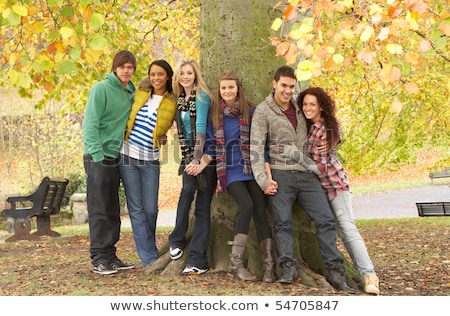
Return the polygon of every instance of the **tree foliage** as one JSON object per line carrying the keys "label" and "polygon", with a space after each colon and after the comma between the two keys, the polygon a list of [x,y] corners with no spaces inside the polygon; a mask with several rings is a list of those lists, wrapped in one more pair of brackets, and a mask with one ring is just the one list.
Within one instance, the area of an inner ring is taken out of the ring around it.
{"label": "tree foliage", "polygon": [[426,146],[449,146],[448,130],[450,126],[449,97],[450,83],[448,74],[450,69],[450,15],[448,2],[429,0],[412,0],[398,1],[392,0],[354,1],[350,0],[334,1],[329,0],[315,1],[310,0],[300,1],[278,1],[274,7],[280,14],[273,22],[271,39],[277,50],[277,55],[284,56],[286,63],[294,66],[302,87],[309,85],[319,85],[327,89],[336,100],[345,140],[340,151],[345,157],[346,165],[357,172],[376,170],[380,167],[393,166],[403,163],[414,163],[417,149]]}
{"label": "tree foliage", "polygon": [[82,0],[12,1],[0,0],[0,6],[2,13],[0,17],[0,42],[2,48],[0,52],[1,84],[7,87],[18,87],[21,97],[31,97],[34,90],[45,90],[44,97],[36,102],[36,107],[41,107],[50,99],[61,101],[70,106],[69,110],[83,111],[88,89],[94,82],[100,80],[109,69],[112,57],[118,50],[127,49],[133,52],[138,59],[138,70],[136,75],[139,79],[146,74],[146,66],[155,58],[164,58],[172,62],[181,54],[190,56],[198,54],[198,26],[199,4],[193,0],[181,1],[169,0],[165,1],[121,0],[111,2],[96,0],[92,1]]}

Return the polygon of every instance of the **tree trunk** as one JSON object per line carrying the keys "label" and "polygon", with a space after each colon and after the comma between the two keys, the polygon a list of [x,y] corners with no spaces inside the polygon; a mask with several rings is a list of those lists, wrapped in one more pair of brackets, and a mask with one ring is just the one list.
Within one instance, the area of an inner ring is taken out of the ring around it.
{"label": "tree trunk", "polygon": [[[201,41],[200,62],[204,76],[213,93],[217,92],[217,79],[221,72],[228,69],[234,70],[240,77],[246,90],[247,96],[257,104],[267,96],[271,89],[271,81],[275,70],[280,66],[285,64],[284,59],[275,56],[275,50],[269,43],[270,27],[275,15],[272,10],[273,0],[229,0],[223,1],[201,0]],[[319,251],[314,224],[302,209],[294,205],[293,210],[293,232],[295,243],[294,255],[298,258],[298,271],[303,284],[315,287],[332,287],[325,281],[326,269]],[[233,237],[234,224],[238,211],[237,205],[230,195],[226,193],[214,197],[211,206],[211,236],[208,254],[211,271],[226,271],[228,267],[231,248],[228,243]],[[146,268],[147,272],[161,271],[162,275],[175,275],[180,274],[187,260],[187,250],[181,259],[172,261],[168,252],[168,244],[160,250],[161,256],[156,262]],[[248,269],[260,278],[262,274],[262,264],[254,226],[252,221],[246,253]],[[361,276],[346,261],[347,283],[357,289],[357,283],[362,284]],[[191,231],[187,231],[188,241],[191,235]],[[268,219],[272,218],[267,208]],[[279,275],[281,270],[277,264]],[[192,216],[195,210],[191,210]]]}

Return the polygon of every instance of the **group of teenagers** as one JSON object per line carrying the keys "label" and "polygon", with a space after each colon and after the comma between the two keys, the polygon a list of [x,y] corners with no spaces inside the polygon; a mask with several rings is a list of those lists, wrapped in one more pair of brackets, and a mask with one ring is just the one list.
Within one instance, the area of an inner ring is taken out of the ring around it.
{"label": "group of teenagers", "polygon": [[[263,266],[262,282],[270,283],[277,281],[286,284],[293,284],[299,277],[294,250],[292,207],[296,202],[315,223],[319,249],[327,270],[326,280],[337,290],[356,293],[345,281],[344,261],[337,247],[337,235],[341,238],[352,260],[353,265],[365,280],[365,292],[376,295],[380,294],[378,277],[353,217],[349,182],[345,171],[337,157],[336,148],[341,141],[341,132],[333,99],[321,87],[310,87],[296,95],[297,80],[293,68],[284,65],[275,71],[270,94],[257,106],[246,98],[241,80],[234,71],[226,71],[218,77],[217,92],[214,96],[204,82],[198,62],[192,58],[180,58],[174,70],[166,60],[153,60],[148,69],[148,76],[142,79],[136,88],[131,79],[136,69],[136,59],[130,51],[122,50],[114,56],[111,69],[102,81],[95,84],[89,92],[83,123],[84,153],[83,157],[87,183],[87,198],[90,238],[90,257],[94,272],[100,274],[112,274],[124,269],[132,269],[136,265],[124,263],[115,253],[121,227],[119,189],[122,180],[137,253],[144,268],[157,260],[156,231],[160,174],[160,147],[166,144],[168,130],[176,123],[181,155],[179,173],[182,177],[182,186],[177,208],[175,226],[169,235],[170,255],[172,260],[178,260],[187,252],[187,262],[182,274],[204,274],[209,267],[207,250],[209,246],[211,202],[215,192],[227,192],[238,205],[228,271],[228,275],[247,281],[256,281],[257,277],[245,267],[244,255],[246,250],[251,220],[253,219]],[[189,215],[194,198],[194,226],[188,249],[186,234],[189,224]],[[266,200],[271,211],[272,228],[266,214]],[[277,263],[282,273],[278,276]]]}

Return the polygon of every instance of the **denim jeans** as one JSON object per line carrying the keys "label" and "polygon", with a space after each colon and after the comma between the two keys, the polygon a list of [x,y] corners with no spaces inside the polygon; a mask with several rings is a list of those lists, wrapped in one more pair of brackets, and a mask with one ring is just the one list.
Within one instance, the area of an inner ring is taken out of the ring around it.
{"label": "denim jeans", "polygon": [[338,235],[342,240],[349,254],[352,259],[353,265],[358,272],[363,276],[366,276],[371,274],[375,274],[374,266],[370,258],[365,244],[359,232],[354,220],[352,206],[351,195],[349,191],[343,191],[336,196],[330,203],[336,222],[336,230]]}
{"label": "denim jeans", "polygon": [[107,158],[97,163],[93,162],[90,155],[84,153],[83,161],[87,179],[87,203],[89,223],[90,245],[90,256],[93,265],[111,261],[117,259],[115,243],[119,242],[121,221],[120,216],[119,190],[120,180],[118,167],[119,159]]}
{"label": "denim jeans", "polygon": [[196,192],[194,228],[193,229],[192,238],[190,242],[189,253],[187,264],[200,268],[205,269],[209,268],[207,253],[210,235],[210,208],[211,202],[216,186],[217,177],[214,164],[210,164],[202,171],[207,181],[207,189],[203,191],[198,190],[197,177],[188,175],[183,171],[182,178],[182,187],[178,203],[175,226],[173,231],[169,234],[169,243],[171,247],[185,248],[187,244],[186,234],[189,224],[189,215],[192,203]]}
{"label": "denim jeans", "polygon": [[282,266],[284,262],[291,261],[296,261],[293,253],[294,244],[292,232],[292,207],[295,201],[302,208],[315,223],[319,249],[325,265],[329,269],[336,268],[344,262],[337,248],[336,239],[335,221],[330,207],[318,178],[312,172],[306,172],[279,170],[272,169],[272,174],[273,178],[278,184],[278,192],[274,195],[269,197],[269,202],[273,213],[274,231],[274,237],[278,255],[278,261]]}
{"label": "denim jeans", "polygon": [[160,176],[160,164],[159,160],[152,161],[138,160],[122,154],[119,168],[125,191],[126,198],[136,249],[144,267],[158,258],[158,250],[156,246],[156,227],[158,212],[158,195]]}

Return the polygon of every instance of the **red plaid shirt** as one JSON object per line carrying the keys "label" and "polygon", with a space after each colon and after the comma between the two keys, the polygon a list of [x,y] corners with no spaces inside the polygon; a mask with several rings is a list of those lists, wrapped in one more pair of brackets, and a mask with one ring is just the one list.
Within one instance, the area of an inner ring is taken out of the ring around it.
{"label": "red plaid shirt", "polygon": [[318,148],[322,142],[322,137],[325,132],[325,128],[323,118],[322,118],[310,127],[308,138],[308,156],[314,161],[321,172],[320,181],[325,193],[327,196],[329,201],[333,200],[341,191],[350,191],[349,182],[345,170],[338,159],[336,149],[333,147],[328,153],[319,153]]}

